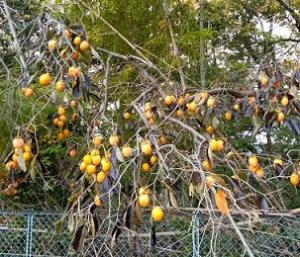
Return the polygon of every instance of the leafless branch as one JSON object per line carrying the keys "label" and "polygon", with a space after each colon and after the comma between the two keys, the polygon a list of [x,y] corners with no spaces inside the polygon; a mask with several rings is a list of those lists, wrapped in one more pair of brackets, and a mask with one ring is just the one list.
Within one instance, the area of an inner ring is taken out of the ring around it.
{"label": "leafless branch", "polygon": [[20,47],[19,41],[17,36],[15,28],[11,17],[10,14],[8,6],[6,2],[6,0],[3,0],[3,5],[6,17],[6,18],[8,21],[11,33],[13,37],[14,41],[15,49],[17,50],[20,61],[21,62],[22,72],[26,73],[28,72],[27,65],[24,58],[22,51],[22,50]]}
{"label": "leafless branch", "polygon": [[[169,6],[168,0],[164,0],[163,6],[165,14],[165,18],[167,21],[169,29],[170,35],[172,42],[173,50],[173,54],[175,58],[180,59],[178,46],[177,45],[174,34],[172,26],[170,19],[170,15]],[[185,81],[185,77],[181,66],[179,64],[178,70],[181,82],[182,88],[183,86],[183,91],[185,91],[186,85]]]}
{"label": "leafless branch", "polygon": [[299,33],[300,31],[300,18],[299,16],[293,8],[284,0],[275,0],[287,11],[288,11],[293,18],[295,22],[295,25]]}

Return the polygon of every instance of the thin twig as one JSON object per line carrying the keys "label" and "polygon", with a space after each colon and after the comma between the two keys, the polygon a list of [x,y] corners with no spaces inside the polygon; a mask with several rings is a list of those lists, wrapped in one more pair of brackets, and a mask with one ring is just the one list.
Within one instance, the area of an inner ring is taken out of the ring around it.
{"label": "thin twig", "polygon": [[22,71],[27,73],[27,66],[20,47],[16,32],[14,25],[12,21],[6,0],[3,0],[3,6],[5,11],[6,17],[8,21],[10,29],[12,35],[14,40],[14,44],[18,53],[22,68]]}
{"label": "thin twig", "polygon": [[[168,24],[170,35],[172,42],[173,50],[173,54],[175,58],[180,59],[178,47],[176,42],[173,30],[169,16],[170,16],[169,5],[168,0],[164,0],[163,7],[165,14],[165,18]],[[185,91],[186,85],[185,81],[185,77],[181,66],[179,64],[178,70],[181,82],[182,88],[183,86],[183,91]]]}
{"label": "thin twig", "polygon": [[251,250],[246,241],[243,235],[238,227],[235,222],[231,215],[228,215],[228,217],[233,227],[240,239],[245,248],[245,249],[250,257],[254,257],[254,255]]}

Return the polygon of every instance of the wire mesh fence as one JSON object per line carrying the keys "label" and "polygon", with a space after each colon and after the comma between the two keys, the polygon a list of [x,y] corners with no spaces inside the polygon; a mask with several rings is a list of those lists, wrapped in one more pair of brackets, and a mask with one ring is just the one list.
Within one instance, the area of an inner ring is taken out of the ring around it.
{"label": "wire mesh fence", "polygon": [[[262,216],[262,217],[250,220],[235,217],[236,223],[250,249],[254,256],[273,257],[285,257],[300,256],[300,217],[295,218],[295,217],[290,218],[281,216],[276,217],[268,216]],[[201,221],[197,231],[200,233],[200,238],[197,242],[196,246],[198,247],[197,256],[224,256],[228,257],[243,256],[249,256],[246,251],[244,246],[236,232],[229,222],[224,219],[211,222]]]}
{"label": "wire mesh fence", "polygon": [[[73,251],[72,242],[75,233],[69,231],[66,224],[57,231],[57,221],[61,218],[61,214],[53,213],[38,213],[24,212],[20,213],[6,212],[0,212],[0,256],[12,257],[17,256],[47,257],[77,256],[87,257],[98,256],[142,256],[176,257],[191,256],[222,256],[227,257],[248,256],[240,239],[226,218],[217,217],[213,218],[203,215],[194,218],[175,215],[156,225],[155,234],[151,228],[150,219],[146,220],[140,228],[134,231],[123,229],[117,241],[112,245],[111,233],[113,228],[108,220],[103,222],[94,240],[87,235],[79,252]],[[300,218],[272,217],[263,217],[248,222],[236,216],[235,221],[243,235],[254,256],[281,257],[300,256]]]}
{"label": "wire mesh fence", "polygon": [[[104,225],[102,230],[104,233],[101,231],[93,242],[86,242],[86,246],[80,255],[85,257],[100,256],[118,256],[122,257],[129,256],[137,256],[144,257],[148,256],[173,257],[178,257],[191,256],[192,252],[192,236],[189,229],[190,224],[190,220],[185,217],[174,217],[156,225],[154,233],[151,229],[150,219],[144,219],[143,226],[133,233],[130,230],[122,229],[121,233],[116,243],[112,245],[109,237],[113,228],[109,229]],[[155,239],[153,238],[154,234],[155,233]]]}
{"label": "wire mesh fence", "polygon": [[67,256],[68,250],[72,236],[67,230],[63,230],[61,233],[57,233],[55,227],[55,223],[60,216],[59,214],[47,213],[25,213],[0,212],[0,256]]}
{"label": "wire mesh fence", "polygon": [[150,249],[149,242],[151,237],[149,231],[149,221],[146,221],[135,236],[129,231],[122,231],[116,243],[112,247],[110,238],[112,227],[109,221],[103,223],[100,230],[94,240],[87,236],[83,243],[83,246],[80,252],[75,252],[71,245],[73,240],[74,234],[69,231],[66,224],[57,231],[56,223],[62,215],[53,213],[31,213],[0,212],[0,256],[42,256],[46,257],[51,256],[82,256],[86,257],[91,256],[136,256],[138,251],[140,256],[149,256],[150,253],[153,256],[190,256],[192,251],[191,243],[191,234],[189,230],[190,223],[188,219],[182,218],[171,219],[158,225],[155,230],[156,243],[154,248]]}

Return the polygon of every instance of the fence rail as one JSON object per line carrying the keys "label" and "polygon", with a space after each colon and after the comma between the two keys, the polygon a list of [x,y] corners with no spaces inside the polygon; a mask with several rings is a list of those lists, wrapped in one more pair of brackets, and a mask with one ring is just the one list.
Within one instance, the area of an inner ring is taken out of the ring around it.
{"label": "fence rail", "polygon": [[[60,233],[56,231],[55,223],[60,219],[61,213],[44,213],[22,212],[18,213],[8,212],[0,212],[0,256],[11,257],[21,256],[32,257],[49,257],[78,256],[84,257],[101,256],[115,256],[119,257],[132,256],[157,256],[161,257],[212,256],[217,257],[222,256],[226,257],[247,256],[242,243],[226,217],[217,217],[213,218],[203,215],[194,217],[193,222],[188,217],[170,217],[155,227],[156,242],[155,247],[150,247],[151,234],[149,218],[145,219],[143,226],[139,228],[134,236],[127,230],[123,230],[117,242],[112,247],[110,238],[112,225],[109,221],[103,223],[100,230],[93,241],[89,236],[84,240],[81,252],[75,252],[71,245],[74,233],[70,233],[65,224]],[[300,256],[300,218],[272,217],[263,217],[250,222],[235,216],[235,221],[246,240],[254,256],[279,257]]]}

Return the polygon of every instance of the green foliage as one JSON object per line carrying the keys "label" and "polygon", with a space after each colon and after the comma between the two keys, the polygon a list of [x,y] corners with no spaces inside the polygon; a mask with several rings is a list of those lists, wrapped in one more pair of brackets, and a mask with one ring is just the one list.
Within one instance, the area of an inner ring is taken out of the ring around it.
{"label": "green foliage", "polygon": [[[256,79],[253,74],[253,68],[264,62],[269,63],[280,62],[273,53],[278,45],[283,49],[288,45],[270,32],[261,30],[258,25],[260,21],[286,23],[286,13],[277,3],[261,0],[234,0],[204,1],[203,15],[204,19],[204,28],[199,27],[200,9],[188,4],[183,4],[175,0],[170,1],[170,22],[179,51],[178,56],[174,54],[170,29],[161,1],[153,0],[144,1],[136,0],[112,0],[94,1],[85,0],[74,3],[55,1],[63,9],[57,8],[53,16],[67,24],[82,24],[86,32],[88,41],[97,49],[101,48],[126,55],[139,54],[120,38],[122,34],[136,48],[162,69],[162,73],[179,83],[178,67],[182,67],[188,86],[199,87],[200,75],[200,57],[205,55],[206,79],[206,87],[217,86],[233,88],[248,85],[252,90],[252,84]],[[73,130],[73,139],[67,143],[54,143],[57,131],[50,126],[56,108],[53,104],[46,105],[48,98],[39,101],[35,96],[29,99],[24,97],[15,86],[19,79],[20,66],[14,52],[9,51],[3,58],[12,72],[10,82],[0,79],[0,91],[6,93],[0,94],[0,109],[5,110],[0,123],[0,152],[5,152],[2,157],[2,162],[11,150],[11,139],[16,135],[20,125],[37,127],[41,160],[47,171],[45,175],[40,167],[29,174],[34,180],[21,190],[19,195],[20,199],[34,199],[29,189],[41,189],[36,186],[40,184],[50,198],[45,200],[50,205],[59,202],[65,200],[68,191],[64,186],[74,179],[71,168],[75,161],[66,158],[68,146],[75,141],[80,157],[87,149],[86,141],[90,137],[83,127],[68,124]],[[135,65],[111,60],[114,72],[109,79],[108,93],[110,102],[120,100],[121,109],[108,113],[119,125],[119,129],[125,141],[135,135],[136,127],[132,127],[128,133],[128,125],[121,116],[133,99],[146,89]],[[256,144],[250,133],[253,127],[250,116],[229,122],[224,122],[220,116],[221,124],[218,129],[232,142],[234,148],[242,152],[260,152],[266,145]],[[292,158],[300,158],[294,149],[298,149],[300,145],[299,137],[291,133],[285,125],[271,131],[271,142],[268,146],[269,153],[286,158],[289,151]],[[18,1],[8,1],[9,5],[26,20],[37,16],[41,10],[49,11],[49,1],[32,1],[25,3]],[[183,134],[176,139],[177,146],[188,151],[193,148],[193,137]],[[81,106],[85,121],[92,120],[92,110],[95,106],[86,103]],[[132,172],[130,168],[122,179],[125,185],[125,191],[131,191]],[[106,77],[101,69],[93,77],[94,84],[99,85]],[[90,56],[84,56],[79,59],[84,63],[83,72],[90,66]],[[217,172],[230,176],[233,172],[219,165]],[[106,136],[112,133],[113,127],[105,124],[102,128]],[[93,11],[97,13],[119,32],[114,33]],[[12,36],[8,33],[3,35],[0,41],[12,41]],[[47,90],[36,87],[35,91],[39,96],[42,92],[49,97]],[[40,70],[41,65],[35,65],[30,72],[34,73]],[[200,52],[200,41],[204,41],[205,53]],[[299,203],[287,200],[287,205],[294,207]],[[145,180],[149,183],[156,179],[148,175]],[[288,192],[296,195],[297,191],[289,188]],[[43,175],[53,178],[44,182]],[[293,63],[287,65],[290,72]],[[102,58],[106,60],[107,56],[103,54]],[[172,126],[165,131],[172,131]],[[35,117],[33,125],[31,117]],[[25,31],[30,30],[30,25]],[[248,134],[242,133],[249,130]]]}
{"label": "green foliage", "polygon": [[287,126],[284,126],[278,129],[274,129],[271,134],[271,138],[273,135],[272,145],[271,147],[272,151],[277,153],[280,155],[284,155],[288,154],[292,158],[299,158],[299,153],[294,149],[299,149],[300,145],[300,137],[290,130]]}

